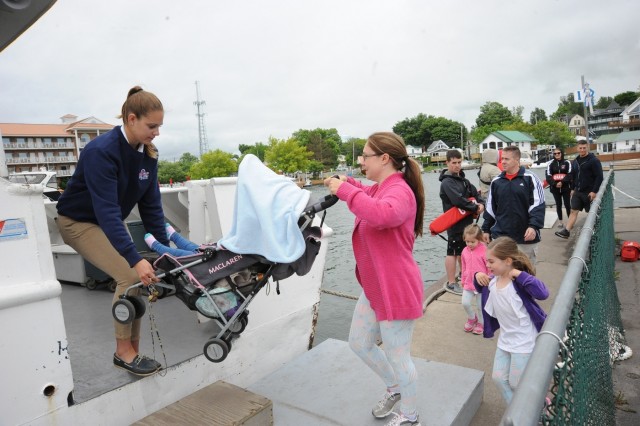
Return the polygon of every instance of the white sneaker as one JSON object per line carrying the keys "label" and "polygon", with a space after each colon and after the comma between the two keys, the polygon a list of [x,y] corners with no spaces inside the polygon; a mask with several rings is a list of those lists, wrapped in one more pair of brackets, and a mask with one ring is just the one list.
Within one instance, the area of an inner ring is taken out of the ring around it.
{"label": "white sneaker", "polygon": [[410,420],[401,413],[394,413],[394,415],[391,419],[385,426],[403,426],[401,425],[410,426],[420,426],[419,417],[418,415],[414,421]]}
{"label": "white sneaker", "polygon": [[401,393],[393,393],[387,392],[383,397],[372,410],[372,415],[377,418],[384,418],[388,416],[393,410],[396,404],[400,401],[401,397]]}

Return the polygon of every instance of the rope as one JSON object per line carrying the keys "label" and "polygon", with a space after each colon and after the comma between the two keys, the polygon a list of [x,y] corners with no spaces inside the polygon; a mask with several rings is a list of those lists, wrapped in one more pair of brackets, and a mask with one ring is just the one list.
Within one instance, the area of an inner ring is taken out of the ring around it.
{"label": "rope", "polygon": [[613,189],[614,189],[624,195],[636,201],[640,202],[640,199],[634,197],[620,190],[620,189],[613,185],[611,185]]}
{"label": "rope", "polygon": [[152,311],[152,305],[157,299],[157,291],[154,287],[150,292],[149,299],[148,310],[150,325],[150,332],[152,343],[153,354],[153,358],[156,359],[156,348],[154,336],[154,330],[157,337],[160,348],[164,361],[164,368],[161,367],[158,374],[163,377],[167,374],[168,363],[167,362],[166,356],[157,326],[155,320],[155,316]]}
{"label": "rope", "polygon": [[358,297],[330,290],[322,289],[320,291],[327,294],[336,296],[346,298],[353,300],[358,300]]}

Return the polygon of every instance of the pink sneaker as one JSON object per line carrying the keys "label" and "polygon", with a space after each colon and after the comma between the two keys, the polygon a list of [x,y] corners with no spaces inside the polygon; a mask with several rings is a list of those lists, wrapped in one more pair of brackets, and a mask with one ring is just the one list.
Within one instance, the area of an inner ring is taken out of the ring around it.
{"label": "pink sneaker", "polygon": [[483,324],[478,322],[479,323],[476,323],[472,331],[474,335],[482,335],[483,333]]}
{"label": "pink sneaker", "polygon": [[467,332],[471,332],[477,324],[478,321],[476,316],[472,319],[468,319],[464,326],[464,331]]}

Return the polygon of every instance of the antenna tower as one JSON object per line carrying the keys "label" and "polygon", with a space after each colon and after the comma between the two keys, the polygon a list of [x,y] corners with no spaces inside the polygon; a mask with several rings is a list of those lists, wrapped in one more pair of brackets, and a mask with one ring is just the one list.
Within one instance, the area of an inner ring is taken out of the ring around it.
{"label": "antenna tower", "polygon": [[194,103],[197,109],[198,124],[199,142],[199,153],[201,158],[204,153],[209,151],[208,143],[206,134],[206,130],[204,121],[204,117],[205,113],[203,112],[201,107],[207,103],[204,100],[200,100],[199,87],[199,82],[197,81],[195,82],[196,88],[197,99]]}

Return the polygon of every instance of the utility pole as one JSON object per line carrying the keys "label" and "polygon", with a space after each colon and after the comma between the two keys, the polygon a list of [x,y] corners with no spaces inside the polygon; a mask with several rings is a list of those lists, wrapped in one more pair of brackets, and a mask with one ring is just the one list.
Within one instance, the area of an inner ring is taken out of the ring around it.
{"label": "utility pole", "polygon": [[198,124],[199,142],[199,153],[201,158],[204,153],[209,151],[208,143],[206,134],[206,130],[204,121],[204,117],[205,113],[200,108],[206,104],[205,100],[200,100],[199,87],[199,82],[197,81],[195,82],[196,88],[197,99],[194,103],[197,109]]}
{"label": "utility pole", "polygon": [[[589,137],[588,124],[588,114],[586,102],[583,102],[583,110],[585,122],[585,136],[590,147]],[[581,77],[581,87],[584,91],[585,83],[584,74]]]}

